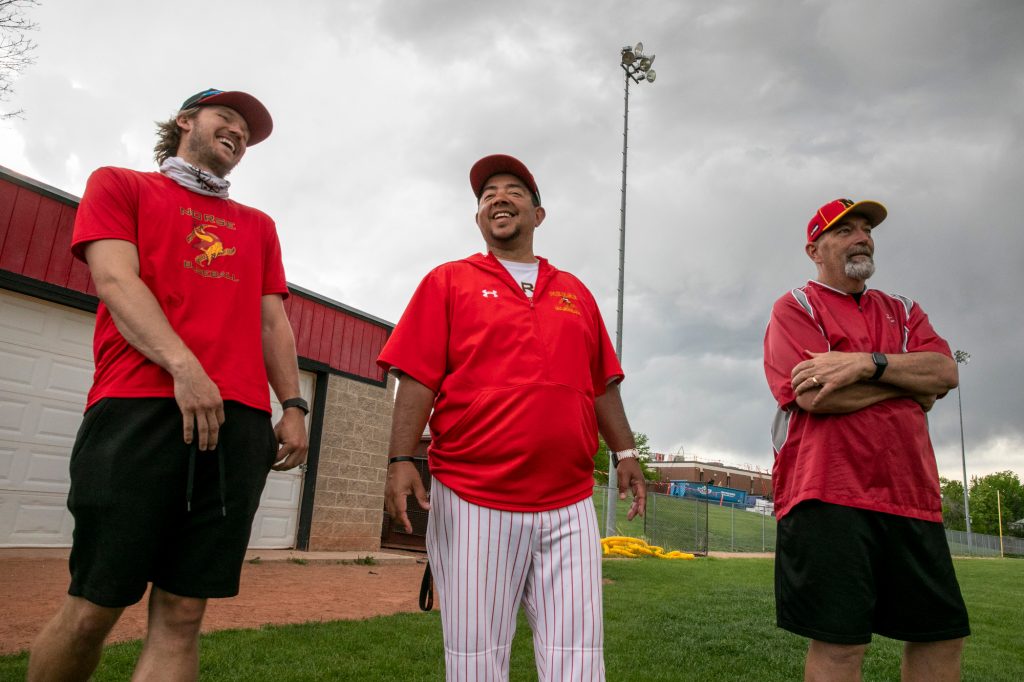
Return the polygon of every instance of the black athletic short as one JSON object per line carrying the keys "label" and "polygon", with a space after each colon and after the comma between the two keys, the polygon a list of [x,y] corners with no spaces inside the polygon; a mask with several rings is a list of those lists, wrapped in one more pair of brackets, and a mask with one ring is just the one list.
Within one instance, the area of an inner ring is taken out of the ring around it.
{"label": "black athletic short", "polygon": [[[189,511],[187,500],[191,447],[183,442],[181,412],[173,398],[102,399],[86,412],[71,455],[68,505],[75,523],[70,561],[71,581],[69,593],[105,607],[123,607],[140,601],[149,583],[175,595],[202,598],[235,596],[238,592],[239,576],[253,520],[267,476],[278,449],[269,414],[234,402],[224,402],[226,420],[220,429],[218,451],[196,452]],[[223,464],[223,489],[221,485],[221,460]]]}
{"label": "black athletic short", "polygon": [[810,500],[799,504],[778,522],[775,571],[777,626],[815,640],[838,644],[867,644],[874,633],[902,641],[925,642],[955,639],[970,635],[967,611],[957,581],[942,524]]}

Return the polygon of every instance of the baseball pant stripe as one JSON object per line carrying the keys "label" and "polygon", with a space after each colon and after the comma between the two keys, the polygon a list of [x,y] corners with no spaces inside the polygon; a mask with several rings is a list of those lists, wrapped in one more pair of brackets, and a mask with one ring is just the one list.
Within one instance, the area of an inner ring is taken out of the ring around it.
{"label": "baseball pant stripe", "polygon": [[435,580],[444,634],[447,678],[450,682],[508,680],[509,657],[519,606],[523,606],[533,631],[535,655],[539,679],[543,682],[604,680],[600,547],[596,516],[590,499],[560,509],[534,513],[509,512],[482,507],[462,500],[438,480],[433,479],[427,533],[428,554]]}

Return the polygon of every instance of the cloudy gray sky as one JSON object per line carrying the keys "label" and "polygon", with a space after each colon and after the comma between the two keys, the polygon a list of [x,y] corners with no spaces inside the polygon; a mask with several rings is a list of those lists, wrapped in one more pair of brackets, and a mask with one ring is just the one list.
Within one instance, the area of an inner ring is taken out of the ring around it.
{"label": "cloudy gray sky", "polygon": [[[481,250],[467,174],[474,160],[494,151],[516,155],[532,167],[549,214],[536,239],[537,252],[581,277],[595,293],[611,330],[615,324],[624,83],[619,48],[640,41],[656,56],[657,82],[631,87],[623,391],[633,427],[649,434],[653,449],[770,468],[773,456],[767,431],[775,408],[760,365],[763,331],[773,299],[814,275],[803,249],[805,224],[820,203],[842,196],[886,203],[891,216],[876,234],[876,286],[920,301],[939,333],[974,356],[961,373],[969,476],[1011,468],[1024,476],[1024,368],[1019,350],[1024,346],[1024,233],[1018,200],[1024,175],[1024,5],[1016,0],[779,1],[575,0],[504,4],[458,0],[390,0],[274,2],[248,1],[141,3],[134,0],[47,0],[30,14],[39,23],[37,63],[18,80],[12,106],[25,108],[25,119],[0,123],[0,164],[78,195],[92,169],[103,164],[152,169],[153,121],[171,116],[184,98],[208,86],[250,91],[275,115],[275,135],[250,151],[232,177],[232,197],[265,210],[278,220],[289,281],[395,322],[419,279],[434,265]],[[960,478],[960,434],[955,391],[931,411],[932,433],[941,474]]]}

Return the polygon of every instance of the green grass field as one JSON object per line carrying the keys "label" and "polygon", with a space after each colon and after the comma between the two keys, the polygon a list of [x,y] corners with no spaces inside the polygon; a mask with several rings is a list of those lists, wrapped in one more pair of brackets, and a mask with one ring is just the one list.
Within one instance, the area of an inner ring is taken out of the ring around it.
{"label": "green grass field", "polygon": [[[656,680],[790,681],[801,679],[805,640],[775,628],[770,559],[699,559],[692,561],[606,560],[604,575],[613,582],[605,586],[606,662],[609,681]],[[201,677],[204,681],[265,680],[440,680],[444,679],[440,618],[436,612],[425,614],[406,614],[360,621],[323,623],[213,633],[202,638]],[[965,646],[963,680],[970,682],[1018,682],[1024,674],[1024,648],[1020,645],[1024,623],[1024,560],[963,559],[954,561],[971,616],[973,634]],[[864,680],[898,680],[899,643],[877,637],[866,658]],[[138,642],[109,646],[94,679],[100,681],[127,680],[140,648]],[[535,680],[530,637],[524,618],[520,619],[512,653],[512,680]],[[0,657],[0,680],[23,680],[27,656]]]}

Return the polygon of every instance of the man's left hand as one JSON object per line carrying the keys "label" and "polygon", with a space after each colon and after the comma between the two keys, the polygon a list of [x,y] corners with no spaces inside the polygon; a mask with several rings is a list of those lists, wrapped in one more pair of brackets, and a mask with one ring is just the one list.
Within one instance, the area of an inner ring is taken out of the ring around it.
{"label": "man's left hand", "polygon": [[820,390],[813,402],[816,404],[833,392],[858,382],[873,374],[874,367],[869,353],[860,353],[832,351],[824,353],[805,351],[809,359],[805,360],[794,367],[791,374],[791,383],[797,397],[808,390]]}
{"label": "man's left hand", "polygon": [[637,516],[644,516],[646,508],[646,483],[639,463],[635,458],[620,459],[616,468],[619,496],[619,500],[625,500],[627,496],[627,490],[631,489],[633,493],[633,501],[627,514],[627,520],[631,520]]}
{"label": "man's left hand", "polygon": [[280,446],[272,469],[278,471],[288,470],[305,463],[308,451],[308,440],[304,415],[300,409],[291,408],[285,410],[281,419],[275,427],[274,432]]}

